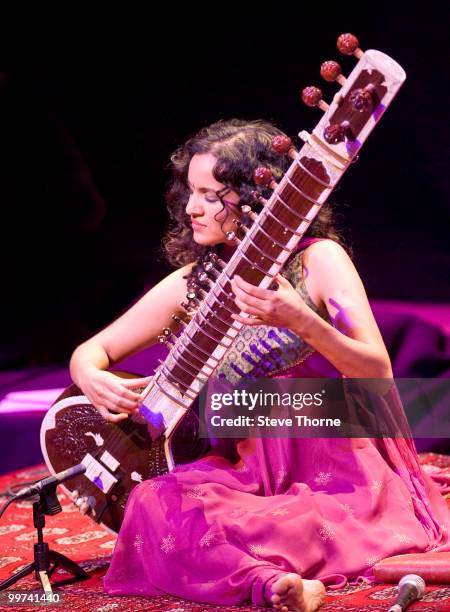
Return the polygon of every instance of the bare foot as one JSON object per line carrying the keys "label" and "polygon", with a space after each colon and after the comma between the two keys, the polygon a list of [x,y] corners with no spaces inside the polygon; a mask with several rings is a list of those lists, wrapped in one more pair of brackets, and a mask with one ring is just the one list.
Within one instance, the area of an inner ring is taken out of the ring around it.
{"label": "bare foot", "polygon": [[274,609],[280,612],[313,612],[319,609],[324,602],[326,592],[323,583],[318,580],[304,580],[298,574],[292,573],[287,573],[272,584],[272,593],[271,600]]}

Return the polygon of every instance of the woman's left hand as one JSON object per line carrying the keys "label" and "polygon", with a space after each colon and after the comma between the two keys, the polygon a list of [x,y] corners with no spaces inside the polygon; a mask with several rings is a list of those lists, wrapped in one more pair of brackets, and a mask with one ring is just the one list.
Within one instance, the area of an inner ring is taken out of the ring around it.
{"label": "woman's left hand", "polygon": [[273,279],[278,285],[278,290],[265,289],[252,285],[236,274],[231,281],[231,287],[236,297],[235,302],[240,309],[252,317],[242,317],[238,315],[233,315],[234,319],[246,325],[268,325],[276,327],[284,327],[293,330],[302,328],[311,315],[311,310],[291,284],[280,273]]}

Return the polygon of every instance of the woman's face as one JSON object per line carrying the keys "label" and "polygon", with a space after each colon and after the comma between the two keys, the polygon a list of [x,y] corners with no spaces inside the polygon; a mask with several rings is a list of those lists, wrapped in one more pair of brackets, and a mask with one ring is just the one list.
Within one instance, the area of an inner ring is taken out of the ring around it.
{"label": "woman's face", "polygon": [[188,172],[188,184],[190,195],[185,211],[189,215],[193,230],[193,237],[196,243],[203,245],[212,245],[227,242],[225,234],[236,229],[233,219],[240,218],[241,214],[238,207],[239,195],[231,190],[222,197],[225,207],[215,192],[223,189],[225,185],[217,181],[213,175],[213,169],[218,159],[210,153],[194,154],[191,160]]}

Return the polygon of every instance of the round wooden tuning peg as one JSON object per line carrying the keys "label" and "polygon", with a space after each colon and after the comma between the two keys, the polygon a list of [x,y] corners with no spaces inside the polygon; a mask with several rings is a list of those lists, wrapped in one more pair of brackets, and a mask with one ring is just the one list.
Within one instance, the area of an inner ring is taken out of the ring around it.
{"label": "round wooden tuning peg", "polygon": [[355,111],[359,112],[363,112],[367,110],[372,106],[374,102],[374,98],[375,88],[373,84],[369,84],[363,88],[358,88],[352,91],[349,97],[350,104]]}
{"label": "round wooden tuning peg", "polygon": [[324,139],[328,144],[337,144],[344,141],[347,137],[350,126],[349,121],[344,121],[340,123],[331,124],[325,128],[323,133]]}
{"label": "round wooden tuning peg", "polygon": [[258,185],[269,186],[273,180],[273,175],[271,169],[266,167],[260,166],[254,170],[253,174],[253,178],[254,182]]}
{"label": "round wooden tuning peg", "polygon": [[329,60],[331,61],[326,61],[321,64],[320,73],[322,77],[326,81],[330,82],[337,81],[342,87],[345,83],[346,79],[341,73],[341,67],[339,63],[335,61]]}
{"label": "round wooden tuning peg", "polygon": [[337,40],[337,47],[340,53],[347,55],[353,55],[359,59],[363,56],[363,51],[359,47],[359,42],[356,36],[350,33],[344,33],[339,36]]}
{"label": "round wooden tuning peg", "polygon": [[275,152],[280,155],[284,155],[287,154],[292,160],[296,157],[297,152],[293,146],[292,141],[288,136],[282,135],[278,135],[273,138],[272,143],[272,147]]}
{"label": "round wooden tuning peg", "polygon": [[304,88],[302,92],[302,101],[308,106],[312,107],[317,106],[325,112],[328,110],[329,106],[326,102],[322,100],[322,91],[318,88],[314,86],[309,86]]}

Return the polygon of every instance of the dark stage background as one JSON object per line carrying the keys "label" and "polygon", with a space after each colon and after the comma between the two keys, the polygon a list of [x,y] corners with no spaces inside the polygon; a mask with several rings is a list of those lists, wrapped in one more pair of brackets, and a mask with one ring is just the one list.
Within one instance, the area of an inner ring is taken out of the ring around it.
{"label": "dark stage background", "polygon": [[[290,15],[290,6],[265,8],[247,19],[236,13],[223,19],[216,13],[225,9],[217,4],[201,20],[194,14],[187,23],[180,14],[172,19],[146,20],[137,31],[139,21],[107,33],[82,25],[75,33],[58,26],[30,40],[24,54],[20,39],[3,47],[0,86],[0,194],[2,205],[1,277],[2,299],[0,365],[1,369],[65,363],[76,345],[117,315],[170,269],[159,256],[160,239],[167,220],[163,198],[171,150],[203,125],[230,116],[271,119],[293,137],[302,129],[313,129],[321,112],[302,106],[299,93],[305,84],[320,84],[319,65],[326,59],[339,59],[334,40],[343,31],[355,32],[363,49],[378,48],[395,58],[407,71],[407,82],[366,144],[359,161],[348,171],[335,195],[338,214],[370,298],[434,302],[449,302],[449,152],[448,89],[449,25],[447,3],[411,5],[393,14],[390,6],[365,7],[365,16],[330,12],[325,5],[315,13]],[[325,99],[330,99],[337,86],[323,83]],[[343,57],[344,74],[349,73],[356,60]]]}

